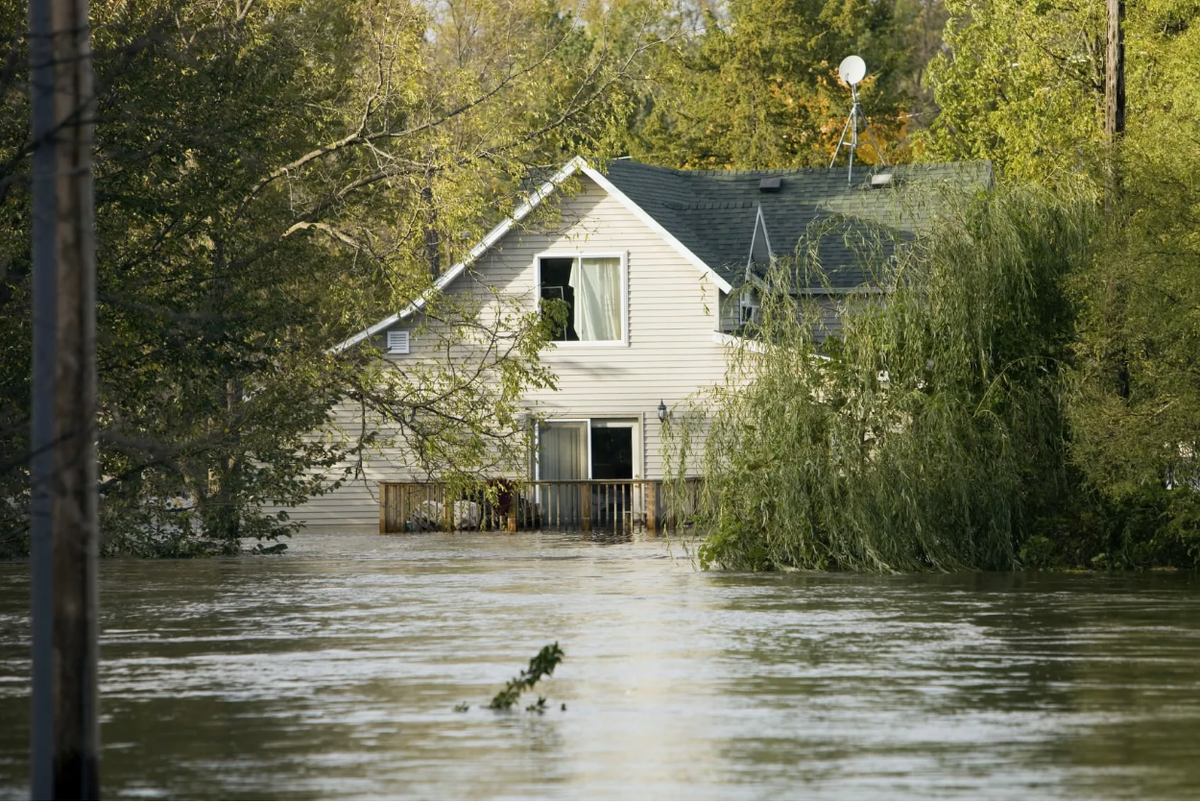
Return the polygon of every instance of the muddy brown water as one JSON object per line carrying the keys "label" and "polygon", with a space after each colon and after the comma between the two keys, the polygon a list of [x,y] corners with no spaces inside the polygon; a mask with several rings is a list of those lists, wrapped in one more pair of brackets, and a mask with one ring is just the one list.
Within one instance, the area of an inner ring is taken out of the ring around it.
{"label": "muddy brown water", "polygon": [[[1038,574],[903,576],[702,573],[662,541],[608,543],[561,535],[420,535],[398,536],[301,536],[285,556],[186,561],[108,561],[102,569],[102,790],[108,798],[627,798],[1196,797],[1200,792],[1200,585],[1194,575],[1072,576]],[[0,562],[0,798],[28,796],[28,565]],[[551,706],[544,714],[489,712],[484,704],[543,644],[558,640],[567,658],[541,690]]]}

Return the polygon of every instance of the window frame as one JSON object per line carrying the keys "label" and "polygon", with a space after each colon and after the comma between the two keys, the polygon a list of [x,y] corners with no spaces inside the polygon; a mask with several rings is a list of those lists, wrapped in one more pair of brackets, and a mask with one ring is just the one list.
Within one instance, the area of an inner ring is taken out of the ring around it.
{"label": "window frame", "polygon": [[544,426],[559,424],[583,424],[586,432],[586,481],[593,481],[592,448],[592,435],[593,421],[609,422],[605,426],[631,429],[633,460],[633,476],[630,481],[644,481],[646,477],[645,464],[646,460],[645,419],[644,414],[626,415],[617,414],[577,417],[546,418],[534,421],[533,437],[532,472],[534,482],[541,482],[541,435]]}
{"label": "window frame", "polygon": [[552,249],[534,255],[535,296],[536,302],[540,305],[542,293],[541,263],[543,259],[620,259],[621,301],[621,315],[622,337],[616,340],[552,340],[556,348],[564,349],[607,347],[629,347],[629,286],[628,251],[599,251]]}

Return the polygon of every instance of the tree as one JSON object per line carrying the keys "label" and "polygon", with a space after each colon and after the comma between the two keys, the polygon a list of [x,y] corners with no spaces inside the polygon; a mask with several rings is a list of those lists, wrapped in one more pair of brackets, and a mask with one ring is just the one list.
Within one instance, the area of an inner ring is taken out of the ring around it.
{"label": "tree", "polygon": [[[404,306],[506,211],[506,205],[537,164],[565,161],[564,150],[597,151],[626,110],[629,75],[653,39],[631,35],[620,48],[604,37],[603,20],[584,26],[544,1],[447,3],[430,11],[415,3],[360,0],[243,0],[239,3],[142,0],[94,6],[98,101],[96,170],[100,331],[102,512],[107,548],[138,552],[236,550],[245,537],[273,539],[289,531],[291,523],[262,509],[271,503],[296,504],[338,482],[340,460],[373,443],[377,426],[340,438],[313,438],[337,405],[348,402],[400,420],[448,417],[479,439],[506,428],[505,416],[525,383],[548,381],[536,364],[543,329],[537,320],[512,314],[482,320],[476,310],[445,307],[466,337],[500,346],[477,350],[476,370],[506,376],[488,398],[423,373],[383,380],[369,348],[334,355],[329,349],[352,332]],[[0,528],[11,545],[24,532],[28,332],[24,115],[6,116],[2,136],[5,275],[0,283],[4,454]],[[5,104],[20,111],[23,78],[18,67],[6,78]],[[4,0],[4,19],[18,19],[16,0]],[[24,45],[12,35],[3,64]]]}
{"label": "tree", "polygon": [[1129,128],[1119,153],[1120,193],[1094,265],[1074,283],[1080,311],[1076,380],[1078,396],[1073,409],[1073,449],[1089,483],[1113,505],[1111,520],[1097,548],[1113,562],[1140,565],[1153,562],[1193,563],[1200,558],[1200,379],[1195,366],[1200,347],[1200,194],[1193,179],[1200,167],[1200,86],[1195,77],[1200,65],[1200,9],[1193,4],[1165,3],[1139,12],[1136,45],[1139,67],[1128,87],[1141,112],[1129,117]]}
{"label": "tree", "polygon": [[990,159],[1003,176],[1037,181],[1097,171],[1103,119],[1104,73],[1104,4],[1090,0],[1072,0],[1059,4],[1004,1],[951,0],[946,3],[951,15],[944,34],[948,50],[934,59],[930,68],[936,100],[941,110],[923,143],[932,158],[950,160]]}
{"label": "tree", "polygon": [[[855,0],[735,0],[718,8],[702,8],[694,35],[662,50],[655,90],[643,99],[643,107],[628,148],[633,157],[687,168],[744,168],[825,166],[832,154],[849,110],[849,90],[838,82],[836,68],[843,58],[855,52],[866,60],[870,72],[859,92],[873,132],[891,162],[909,159],[906,133],[931,111],[928,100],[922,100],[924,65],[941,41],[932,29],[940,28],[941,2],[870,2]],[[879,157],[866,147],[860,155],[871,162]]]}
{"label": "tree", "polygon": [[1127,112],[1125,135],[1110,145],[1104,136],[1105,4],[1098,2],[1038,3],[954,1],[946,38],[952,53],[935,60],[936,97],[943,111],[926,140],[931,153],[946,158],[994,159],[1002,180],[1033,182],[1060,188],[1084,186],[1093,198],[1106,197],[1107,220],[1093,244],[1094,259],[1070,277],[1078,333],[1071,351],[1073,398],[1068,436],[1075,467],[1083,482],[1079,492],[1087,533],[1073,533],[1061,547],[1068,561],[1115,565],[1195,562],[1200,504],[1195,460],[1200,408],[1194,362],[1200,331],[1196,291],[1198,202],[1193,177],[1200,166],[1197,73],[1200,69],[1200,7],[1190,0],[1171,0],[1130,6],[1125,26]]}
{"label": "tree", "polygon": [[934,204],[939,211],[930,230],[904,243],[893,230],[857,231],[861,262],[885,292],[839,302],[842,325],[839,338],[818,342],[823,310],[788,291],[821,282],[818,243],[827,236],[845,237],[837,220],[812,228],[793,256],[775,265],[763,286],[761,322],[737,351],[728,382],[702,403],[709,418],[700,426],[684,417],[670,436],[669,464],[679,476],[700,474],[706,481],[694,522],[706,538],[698,552],[701,562],[745,571],[788,567],[809,570],[907,571],[1006,570],[1016,566],[1025,543],[1070,495],[1064,425],[1065,358],[1073,322],[1061,282],[1086,258],[1096,210],[1080,201],[1062,202],[1043,190],[1009,189],[991,193],[945,192],[909,185],[910,203]]}

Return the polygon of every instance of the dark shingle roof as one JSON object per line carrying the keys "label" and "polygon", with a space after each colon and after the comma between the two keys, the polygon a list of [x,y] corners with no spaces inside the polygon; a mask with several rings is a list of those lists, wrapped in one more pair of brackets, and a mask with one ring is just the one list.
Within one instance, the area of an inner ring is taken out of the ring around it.
{"label": "dark shingle roof", "polygon": [[[846,167],[815,169],[686,171],[652,166],[624,159],[607,163],[606,178],[703,261],[733,284],[742,278],[750,251],[757,209],[761,205],[774,256],[791,256],[807,231],[827,220],[832,228],[820,238],[820,260],[830,286],[852,288],[866,281],[862,260],[847,240],[880,226],[906,237],[928,225],[936,210],[937,186],[971,187],[991,185],[991,165],[986,162],[865,167],[856,169],[850,184]],[[890,189],[871,189],[870,176],[885,173],[893,175]],[[781,178],[781,187],[772,193],[759,190],[761,179]]]}

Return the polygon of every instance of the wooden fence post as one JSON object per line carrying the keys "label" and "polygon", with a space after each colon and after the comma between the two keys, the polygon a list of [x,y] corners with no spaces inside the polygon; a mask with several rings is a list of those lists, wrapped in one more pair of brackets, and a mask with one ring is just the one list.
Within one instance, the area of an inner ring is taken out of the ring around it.
{"label": "wooden fence post", "polygon": [[388,531],[388,512],[390,500],[389,489],[386,483],[381,481],[379,484],[380,504],[379,519],[379,534],[386,534]]}
{"label": "wooden fence post", "polygon": [[590,483],[583,483],[578,486],[581,491],[581,524],[583,532],[591,532],[591,516],[592,512],[591,507],[592,487]]}
{"label": "wooden fence post", "polygon": [[645,488],[646,492],[645,497],[647,529],[648,534],[655,535],[657,531],[657,503],[656,482],[651,481],[646,483]]}

